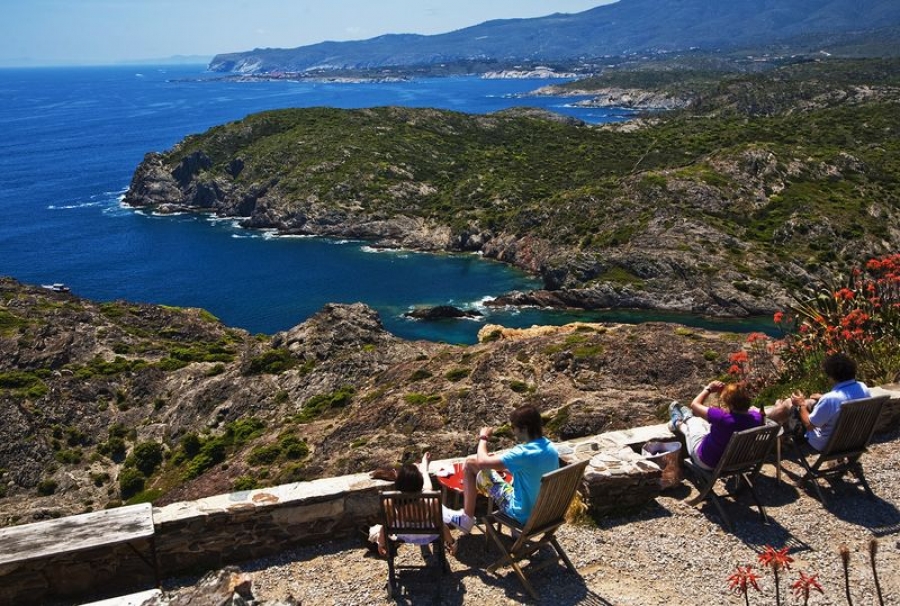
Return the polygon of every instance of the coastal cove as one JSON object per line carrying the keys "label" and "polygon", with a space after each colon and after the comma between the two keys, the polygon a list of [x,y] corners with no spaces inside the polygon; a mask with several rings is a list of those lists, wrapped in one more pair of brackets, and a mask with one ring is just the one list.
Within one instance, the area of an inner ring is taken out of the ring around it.
{"label": "coastal cove", "polygon": [[383,83],[249,82],[207,81],[201,67],[143,67],[0,70],[0,89],[10,102],[0,121],[6,137],[1,143],[0,200],[8,216],[0,230],[0,274],[33,284],[65,282],[77,295],[103,301],[119,299],[207,309],[226,323],[254,332],[273,333],[297,325],[327,302],[364,302],[378,310],[387,330],[406,338],[471,344],[484,322],[516,327],[581,320],[623,322],[662,320],[739,331],[760,329],[758,321],[708,321],[697,317],[633,312],[560,312],[532,309],[484,309],[484,318],[425,323],[402,318],[413,306],[450,304],[462,307],[478,306],[485,298],[540,287],[538,280],[504,265],[472,255],[437,255],[398,251],[376,251],[362,242],[275,237],[269,232],[239,229],[230,221],[212,221],[203,215],[156,216],[123,208],[119,202],[137,164],[147,152],[167,149],[186,136],[254,112],[283,107],[333,106],[346,108],[391,105],[442,108],[481,114],[519,105],[537,106],[592,122],[621,121],[631,115],[623,110],[572,107],[573,99],[553,97],[521,99],[517,96],[554,81],[498,80],[455,78]]}

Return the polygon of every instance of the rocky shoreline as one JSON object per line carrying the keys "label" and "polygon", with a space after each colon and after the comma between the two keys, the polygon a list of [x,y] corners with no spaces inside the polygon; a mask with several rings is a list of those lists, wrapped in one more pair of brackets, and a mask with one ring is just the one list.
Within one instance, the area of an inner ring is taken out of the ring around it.
{"label": "rocky shoreline", "polygon": [[[542,278],[545,290],[528,293],[499,293],[492,305],[533,306],[590,310],[609,309],[665,310],[714,317],[740,317],[767,316],[790,302],[789,294],[772,282],[755,281],[740,272],[728,270],[713,274],[697,268],[704,260],[688,258],[679,250],[659,245],[674,237],[666,225],[653,226],[641,239],[647,247],[609,250],[605,255],[588,254],[529,235],[514,235],[483,229],[455,233],[448,225],[421,217],[402,215],[386,216],[326,206],[311,198],[299,209],[284,211],[285,202],[273,191],[255,184],[248,187],[223,178],[209,180],[204,174],[213,164],[206,154],[198,152],[184,158],[173,170],[166,164],[164,154],[148,153],[136,170],[123,203],[134,208],[151,208],[156,213],[205,212],[236,219],[243,228],[271,229],[285,235],[300,235],[367,240],[375,247],[411,249],[426,252],[475,252],[511,265]],[[685,222],[675,240],[701,233],[709,242],[732,240],[701,226]],[[639,279],[640,284],[597,279],[614,272]],[[236,157],[228,168],[235,176],[242,171],[242,162]],[[765,292],[767,296],[757,296],[753,291]]]}
{"label": "rocky shoreline", "polygon": [[541,88],[528,95],[533,96],[591,97],[589,99],[579,100],[573,104],[579,107],[614,108],[622,108],[640,111],[668,111],[689,108],[692,104],[692,98],[671,93],[633,88],[609,87],[597,89],[579,89],[553,85]]}

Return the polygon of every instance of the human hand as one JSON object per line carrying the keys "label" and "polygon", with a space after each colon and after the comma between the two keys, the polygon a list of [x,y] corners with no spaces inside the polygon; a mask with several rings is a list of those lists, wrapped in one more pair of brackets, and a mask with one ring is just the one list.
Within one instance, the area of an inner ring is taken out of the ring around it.
{"label": "human hand", "polygon": [[799,407],[805,404],[806,398],[802,392],[796,391],[791,394],[791,401],[794,407]]}
{"label": "human hand", "polygon": [[714,380],[707,385],[707,390],[713,393],[717,393],[721,392],[725,385],[722,381]]}
{"label": "human hand", "polygon": [[427,471],[429,465],[431,460],[430,452],[424,452],[421,463],[423,473]]}
{"label": "human hand", "polygon": [[490,427],[482,427],[479,432],[479,439],[489,439],[492,435],[493,429]]}

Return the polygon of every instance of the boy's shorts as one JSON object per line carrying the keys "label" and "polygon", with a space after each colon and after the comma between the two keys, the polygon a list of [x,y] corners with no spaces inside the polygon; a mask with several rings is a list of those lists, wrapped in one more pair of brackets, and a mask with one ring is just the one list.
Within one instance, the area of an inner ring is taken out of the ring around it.
{"label": "boy's shorts", "polygon": [[494,470],[481,470],[476,477],[476,485],[479,492],[493,500],[496,506],[502,513],[506,514],[511,504],[513,492],[512,485],[506,482],[501,475]]}

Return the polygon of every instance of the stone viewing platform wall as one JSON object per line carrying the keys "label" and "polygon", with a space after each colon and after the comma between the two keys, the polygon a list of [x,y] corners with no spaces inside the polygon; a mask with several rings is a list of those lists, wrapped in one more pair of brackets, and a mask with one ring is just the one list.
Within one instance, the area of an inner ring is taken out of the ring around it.
{"label": "stone viewing platform wall", "polygon": [[[154,587],[160,578],[199,573],[229,564],[275,554],[297,545],[316,543],[351,535],[378,515],[378,492],[391,484],[370,478],[366,473],[225,494],[153,508],[146,504],[0,529],[0,604],[38,604],[52,599],[101,598]],[[582,438],[562,445],[561,458],[570,461],[590,459],[581,490],[582,497],[593,513],[604,514],[616,509],[639,507],[656,498],[662,490],[660,467],[639,454],[643,443],[675,439],[664,424]],[[889,386],[893,397],[879,425],[882,431],[900,425],[900,386]],[[110,512],[116,510],[120,533],[110,533],[108,520]],[[28,548],[44,537],[40,553]],[[453,462],[448,460],[432,462],[434,470]],[[79,542],[68,541],[66,536],[77,536]]]}

